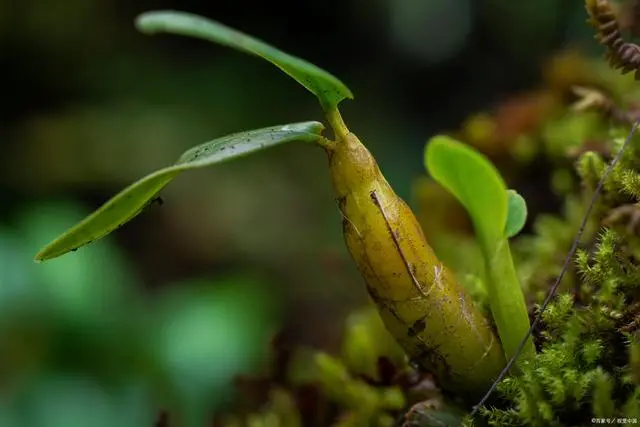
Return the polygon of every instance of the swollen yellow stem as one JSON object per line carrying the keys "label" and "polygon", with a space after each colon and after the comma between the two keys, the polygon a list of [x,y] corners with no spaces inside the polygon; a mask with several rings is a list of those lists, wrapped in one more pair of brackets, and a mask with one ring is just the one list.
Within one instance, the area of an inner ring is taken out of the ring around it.
{"label": "swollen yellow stem", "polygon": [[441,387],[463,395],[475,395],[484,391],[503,367],[505,362],[500,342],[483,316],[449,270],[438,260],[428,244],[412,211],[394,192],[380,171],[374,158],[356,136],[348,131],[337,110],[326,113],[336,134],[334,147],[324,146],[329,158],[330,169],[339,209],[342,215],[343,230],[347,247],[366,282],[367,289],[386,327],[410,357],[436,376]]}

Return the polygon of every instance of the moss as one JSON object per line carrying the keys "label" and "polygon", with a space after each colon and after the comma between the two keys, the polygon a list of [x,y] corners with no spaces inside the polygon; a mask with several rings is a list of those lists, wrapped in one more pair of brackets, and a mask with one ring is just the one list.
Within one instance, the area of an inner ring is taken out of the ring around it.
{"label": "moss", "polygon": [[505,380],[498,388],[503,400],[500,404],[483,410],[482,414],[491,425],[530,425],[534,426],[559,425],[589,425],[592,417],[629,417],[637,408],[637,382],[633,378],[634,346],[632,336],[639,334],[622,331],[623,320],[629,316],[629,301],[639,284],[624,269],[630,260],[625,260],[621,237],[611,230],[605,230],[600,236],[592,254],[583,249],[577,257],[578,273],[582,278],[582,285],[576,296],[566,293],[559,295],[543,315],[544,329],[541,333],[541,350],[534,359],[520,364],[520,373]]}
{"label": "moss", "polygon": [[[635,322],[640,289],[638,239],[633,230],[620,225],[619,221],[611,221],[611,213],[628,202],[638,200],[640,177],[634,168],[638,161],[635,151],[627,153],[606,184],[582,248],[576,253],[574,274],[568,279],[573,284],[556,298],[543,315],[543,329],[537,333],[539,351],[536,357],[519,365],[520,372],[504,380],[498,387],[500,398],[495,405],[481,410],[482,416],[490,425],[570,426],[591,424],[591,418],[618,418],[633,417],[638,407],[637,343],[640,332]],[[535,235],[527,239],[529,258],[521,267],[527,269],[534,265],[544,272],[528,276],[528,287],[533,290],[546,288],[545,284],[554,270],[554,257],[562,253],[568,243],[566,238],[567,230],[577,227],[576,216],[567,215],[563,217],[542,217],[537,222]],[[585,194],[592,192],[605,167],[605,161],[596,152],[586,152],[576,161],[576,170]],[[598,227],[607,220],[611,223],[611,227]],[[573,203],[569,197],[565,204]]]}

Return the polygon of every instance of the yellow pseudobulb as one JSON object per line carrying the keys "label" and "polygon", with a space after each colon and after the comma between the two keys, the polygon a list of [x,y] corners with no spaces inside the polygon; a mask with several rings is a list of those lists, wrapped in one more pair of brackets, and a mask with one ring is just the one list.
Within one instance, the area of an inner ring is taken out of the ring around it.
{"label": "yellow pseudobulb", "polygon": [[354,134],[348,133],[334,143],[324,147],[329,157],[330,169],[339,207],[343,217],[343,230],[347,246],[367,285],[368,292],[375,303],[386,327],[412,359],[437,377],[441,387],[461,394],[474,395],[485,391],[504,366],[505,362],[500,343],[484,316],[479,312],[466,292],[456,281],[452,273],[439,261],[426,241],[419,224],[410,208],[394,192],[380,171],[374,158]]}

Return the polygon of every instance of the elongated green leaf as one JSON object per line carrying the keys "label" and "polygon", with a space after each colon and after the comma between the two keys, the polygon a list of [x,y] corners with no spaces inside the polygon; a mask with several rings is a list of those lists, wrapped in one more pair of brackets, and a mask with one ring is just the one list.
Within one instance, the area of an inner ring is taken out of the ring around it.
{"label": "elongated green leaf", "polygon": [[323,128],[321,123],[312,121],[271,127],[228,135],[193,148],[185,152],[174,165],[151,173],[123,190],[82,221],[44,247],[35,257],[36,261],[42,261],[54,258],[101,238],[132,219],[148,206],[168,183],[180,173],[187,170],[201,168],[232,159],[269,147],[294,140],[313,142],[318,139]]}
{"label": "elongated green leaf", "polygon": [[426,150],[426,166],[432,177],[454,195],[465,207],[471,217],[482,245],[491,245],[491,241],[500,240],[504,235],[508,205],[507,188],[498,171],[486,158],[472,148],[446,136],[436,136],[429,141]]}
{"label": "elongated green leaf", "polygon": [[272,46],[262,41],[219,23],[197,15],[176,11],[154,11],[140,14],[136,20],[136,27],[145,34],[170,33],[198,38],[227,46],[246,53],[260,57],[272,63],[289,75],[318,97],[324,108],[332,109],[345,98],[353,99],[351,91],[340,81],[334,76],[311,63],[283,52]]}
{"label": "elongated green leaf", "polygon": [[527,217],[527,207],[526,202],[522,196],[514,190],[508,190],[508,214],[505,229],[505,236],[509,238],[513,237],[521,231],[525,224]]}

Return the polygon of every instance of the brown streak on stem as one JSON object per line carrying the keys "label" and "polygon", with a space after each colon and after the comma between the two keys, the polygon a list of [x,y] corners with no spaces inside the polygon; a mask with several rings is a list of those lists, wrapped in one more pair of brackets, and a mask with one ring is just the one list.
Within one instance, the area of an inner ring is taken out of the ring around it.
{"label": "brown streak on stem", "polygon": [[390,225],[390,223],[384,209],[381,204],[374,189],[370,194],[371,198],[380,211],[382,215],[388,230],[399,255],[400,255],[408,273],[412,280],[414,285],[420,294],[424,297],[427,298],[430,292],[425,292],[420,283],[415,276],[414,272],[410,264],[406,258],[400,246],[396,235]]}

